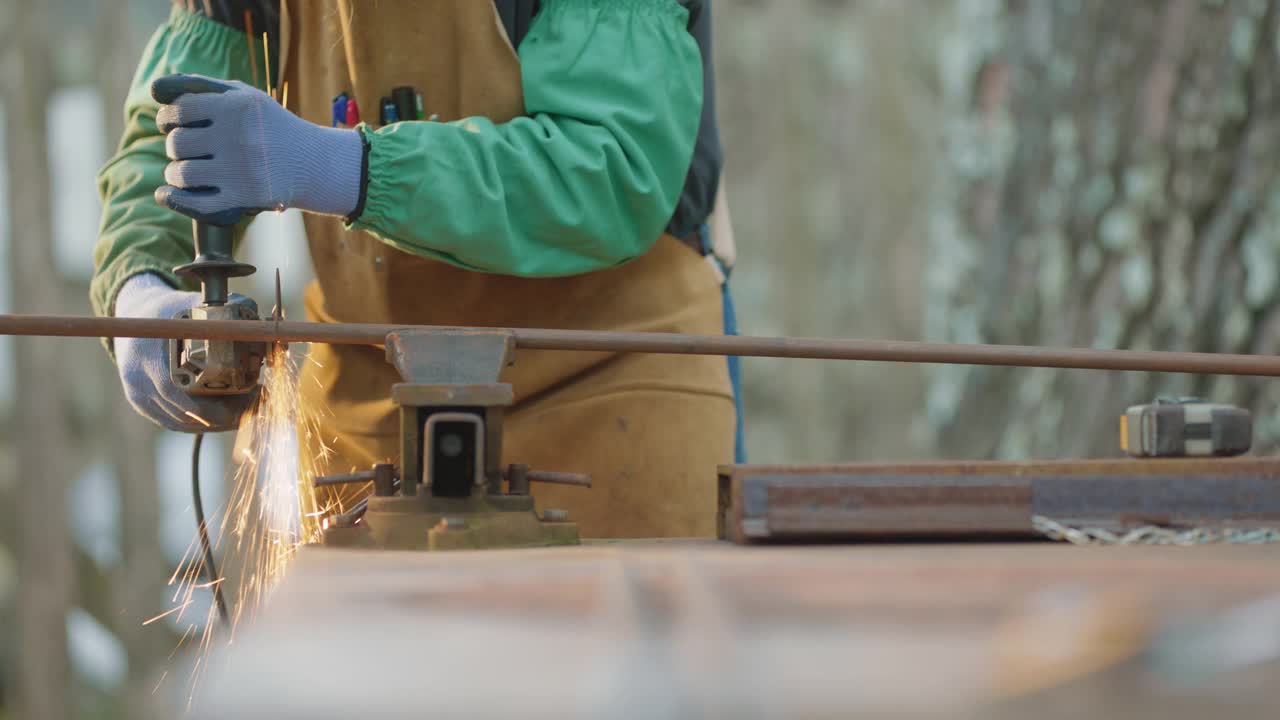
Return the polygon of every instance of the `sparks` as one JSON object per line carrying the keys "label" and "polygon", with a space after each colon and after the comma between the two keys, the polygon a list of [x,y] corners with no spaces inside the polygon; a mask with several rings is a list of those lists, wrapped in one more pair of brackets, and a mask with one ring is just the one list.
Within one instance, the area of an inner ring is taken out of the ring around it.
{"label": "sparks", "polygon": [[170,653],[167,658],[167,660],[172,660],[177,653],[185,644],[188,639],[196,628],[195,624],[189,624],[184,632],[175,645],[174,649]]}
{"label": "sparks", "polygon": [[188,601],[180,605],[153,617],[147,620],[142,623],[144,626],[149,625],[174,613],[179,612],[192,603],[189,599]]}
{"label": "sparks", "polygon": [[[209,577],[198,543],[193,542],[170,580],[176,606],[144,623],[149,624],[173,615],[180,619],[194,601],[196,593],[209,593],[214,587],[222,587],[229,609],[228,625],[217,634],[218,641],[230,644],[241,621],[253,618],[266,603],[301,546],[319,540],[324,513],[310,479],[324,473],[329,450],[323,447],[317,457],[298,452],[299,437],[318,436],[319,415],[301,403],[299,362],[281,346],[275,345],[263,370],[263,386],[254,409],[243,419],[246,444],[236,455],[239,464],[233,477],[214,544],[221,557],[222,577]],[[192,696],[215,640],[214,629],[218,622],[217,603],[209,603],[208,615],[196,643],[196,660],[188,688]],[[196,631],[191,624],[179,644],[187,643]]]}
{"label": "sparks", "polygon": [[163,670],[161,676],[156,684],[153,688],[151,692],[152,695],[155,695],[163,684],[167,676],[168,670]]}

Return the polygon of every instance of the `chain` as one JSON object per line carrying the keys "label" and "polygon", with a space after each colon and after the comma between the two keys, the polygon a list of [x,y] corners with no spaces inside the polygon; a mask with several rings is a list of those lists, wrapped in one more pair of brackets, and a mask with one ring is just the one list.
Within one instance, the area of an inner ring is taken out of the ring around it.
{"label": "chain", "polygon": [[1162,545],[1189,546],[1209,544],[1259,544],[1280,543],[1280,529],[1274,528],[1213,530],[1205,528],[1175,529],[1158,526],[1144,526],[1119,534],[1099,528],[1074,528],[1039,515],[1032,517],[1033,529],[1050,539],[1080,545]]}

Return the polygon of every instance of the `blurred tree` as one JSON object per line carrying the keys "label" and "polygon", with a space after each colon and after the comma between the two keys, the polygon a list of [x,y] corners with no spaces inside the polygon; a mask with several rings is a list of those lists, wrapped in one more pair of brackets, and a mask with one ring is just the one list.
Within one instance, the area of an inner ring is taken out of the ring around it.
{"label": "blurred tree", "polygon": [[[101,620],[113,630],[124,647],[129,667],[129,680],[118,701],[122,717],[145,718],[154,702],[155,673],[164,664],[176,641],[165,625],[143,625],[141,620],[162,611],[166,578],[171,570],[160,541],[160,504],[157,492],[156,427],[136,415],[118,388],[116,369],[97,352],[93,368],[99,375],[102,386],[110,389],[107,402],[91,425],[95,428],[109,428],[107,433],[97,430],[95,438],[106,443],[99,449],[109,458],[119,485],[121,504],[121,566],[112,575],[110,593],[101,601],[123,611]],[[128,0],[100,0],[97,5],[96,82],[102,101],[106,147],[114,148],[123,132],[121,112],[139,53],[131,32]],[[87,298],[87,290],[82,289],[78,298]]]}
{"label": "blurred tree", "polygon": [[[26,338],[15,342],[15,400],[18,470],[23,489],[21,509],[16,512],[19,574],[16,626],[16,654],[10,666],[14,674],[13,701],[16,717],[60,720],[70,716],[66,618],[73,587],[73,565],[67,521],[67,486],[74,469],[65,457],[71,448],[64,411],[66,391],[71,382],[64,372],[58,339]],[[15,313],[56,313],[62,310],[61,285],[54,265],[50,207],[50,177],[45,126],[45,102],[51,88],[50,61],[51,33],[45,3],[19,2],[12,11],[9,37],[5,41],[4,75],[5,139],[9,185],[9,269]]]}
{"label": "blurred tree", "polygon": [[[949,23],[953,5],[879,0],[852,2],[774,0],[770,2],[718,2],[715,13],[719,112],[727,152],[724,182],[732,207],[740,260],[733,279],[743,333],[865,337],[918,338],[920,333],[923,240],[929,218],[924,210],[933,185],[941,117],[932,39]],[[810,462],[868,459],[891,460],[920,455],[906,430],[924,395],[921,366],[750,358],[745,364],[745,392],[749,458],[753,462]]]}
{"label": "blurred tree", "polygon": [[[1280,3],[1276,0],[1137,0],[1121,3],[1104,0],[1010,0],[1000,3],[965,0],[966,21],[955,24],[955,52],[943,55],[944,92],[952,110],[947,161],[953,181],[933,211],[925,333],[932,340],[1259,353],[1275,352],[1280,284],[1280,85]],[[1201,395],[1251,407],[1258,415],[1258,440],[1270,449],[1280,435],[1277,383],[1246,379],[952,367],[932,370],[926,422],[937,450],[949,456],[1110,456],[1117,452],[1116,419],[1124,406],[1150,400],[1160,392]]]}

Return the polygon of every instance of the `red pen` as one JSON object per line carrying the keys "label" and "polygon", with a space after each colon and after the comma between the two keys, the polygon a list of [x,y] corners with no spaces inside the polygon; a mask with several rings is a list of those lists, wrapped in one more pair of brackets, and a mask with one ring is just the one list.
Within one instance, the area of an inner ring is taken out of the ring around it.
{"label": "red pen", "polygon": [[345,117],[347,127],[353,128],[360,122],[358,105],[355,98],[351,97],[348,101],[346,109],[346,119]]}

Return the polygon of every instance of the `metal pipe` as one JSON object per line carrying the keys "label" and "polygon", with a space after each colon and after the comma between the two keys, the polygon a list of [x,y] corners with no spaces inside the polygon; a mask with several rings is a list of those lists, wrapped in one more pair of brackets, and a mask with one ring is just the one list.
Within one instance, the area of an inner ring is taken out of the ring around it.
{"label": "metal pipe", "polygon": [[[1280,357],[1259,355],[1034,347],[1030,346],[932,343],[899,341],[774,337],[726,336],[515,328],[510,330],[519,349],[640,353],[713,355],[1060,368],[1280,377]],[[285,342],[314,342],[345,345],[383,345],[389,332],[440,329],[432,326],[416,326],[280,321],[215,321],[49,316],[0,315],[0,335],[28,335],[74,337],[130,337]]]}

